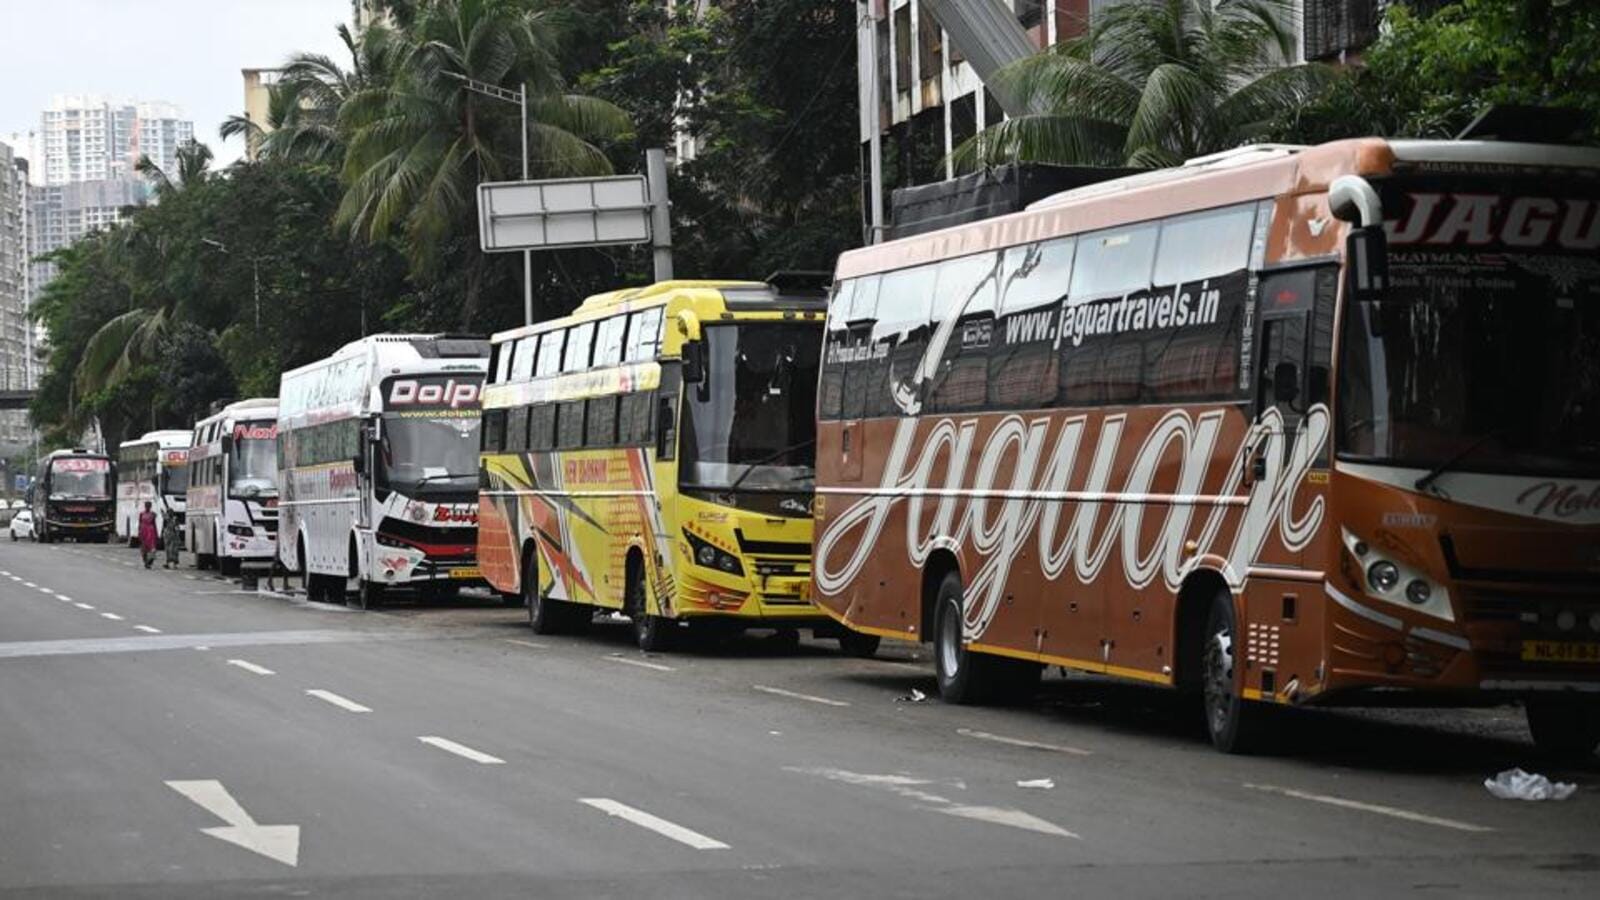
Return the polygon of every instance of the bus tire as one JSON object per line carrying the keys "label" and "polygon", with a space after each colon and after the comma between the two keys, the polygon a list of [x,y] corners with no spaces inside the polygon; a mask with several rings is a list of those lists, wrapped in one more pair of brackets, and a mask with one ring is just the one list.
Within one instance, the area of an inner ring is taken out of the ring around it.
{"label": "bus tire", "polygon": [[358,589],[350,600],[351,605],[365,611],[375,610],[382,606],[385,594],[385,586],[379,583],[363,579],[358,582]]}
{"label": "bus tire", "polygon": [[624,597],[624,609],[629,616],[636,645],[644,652],[665,652],[671,649],[677,629],[677,621],[651,614],[647,610],[647,589],[641,565],[634,559],[630,559],[627,569],[627,580]]}
{"label": "bus tire", "polygon": [[539,589],[536,574],[525,569],[523,580],[523,602],[527,611],[530,628],[537,634],[544,635],[556,634],[562,631],[567,617],[563,616],[559,601],[551,600],[542,596]]}
{"label": "bus tire", "polygon": [[876,655],[881,643],[881,638],[877,635],[868,634],[847,629],[838,636],[839,649],[846,655],[863,659],[872,658]]}
{"label": "bus tire", "polygon": [[1541,753],[1557,761],[1572,763],[1589,759],[1600,744],[1600,704],[1592,700],[1554,696],[1532,696],[1524,702],[1527,723],[1534,742]]}
{"label": "bus tire", "polygon": [[963,603],[964,591],[959,574],[953,571],[946,574],[936,593],[934,651],[937,685],[941,698],[948,703],[967,705],[989,702],[997,692],[993,658],[970,650],[963,641]]}
{"label": "bus tire", "polygon": [[519,593],[508,591],[496,591],[503,606],[510,608],[517,607],[523,605],[523,598]]}
{"label": "bus tire", "polygon": [[1242,691],[1243,676],[1235,650],[1241,646],[1232,595],[1224,589],[1214,597],[1207,620],[1201,658],[1204,707],[1207,730],[1214,748],[1228,754],[1248,754],[1260,750],[1263,743],[1263,718],[1265,711],[1259,702],[1244,699]]}

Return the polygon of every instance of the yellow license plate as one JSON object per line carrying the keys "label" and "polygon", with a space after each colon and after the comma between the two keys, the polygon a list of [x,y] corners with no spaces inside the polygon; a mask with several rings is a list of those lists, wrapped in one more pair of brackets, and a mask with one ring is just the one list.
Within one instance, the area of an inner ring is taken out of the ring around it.
{"label": "yellow license plate", "polygon": [[1523,661],[1578,663],[1600,663],[1600,643],[1590,642],[1537,641],[1523,641],[1521,649],[1521,657]]}
{"label": "yellow license plate", "polygon": [[476,579],[482,577],[480,568],[476,567],[459,567],[449,570],[449,577],[452,579]]}

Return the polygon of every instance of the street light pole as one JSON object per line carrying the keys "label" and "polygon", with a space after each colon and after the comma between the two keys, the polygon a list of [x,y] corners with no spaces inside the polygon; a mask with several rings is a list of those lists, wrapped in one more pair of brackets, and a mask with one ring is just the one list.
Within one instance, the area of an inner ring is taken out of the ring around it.
{"label": "street light pole", "polygon": [[[521,172],[523,181],[530,180],[530,157],[528,139],[528,111],[526,82],[521,83],[518,91],[514,92],[496,85],[476,80],[454,72],[443,73],[462,83],[464,88],[478,94],[518,105],[521,128]],[[533,312],[532,249],[525,249],[523,253],[524,267],[524,325],[533,323]]]}

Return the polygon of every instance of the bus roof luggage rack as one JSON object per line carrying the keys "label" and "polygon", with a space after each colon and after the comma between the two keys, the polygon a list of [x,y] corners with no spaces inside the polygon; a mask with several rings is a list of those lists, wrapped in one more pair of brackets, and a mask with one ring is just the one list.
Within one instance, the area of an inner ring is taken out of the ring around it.
{"label": "bus roof luggage rack", "polygon": [[1017,163],[984,170],[937,183],[893,190],[891,197],[891,224],[886,228],[885,239],[891,240],[920,234],[1020,211],[1036,201],[1075,188],[1125,176],[1142,170],[1113,167],[1065,166],[1030,163]]}

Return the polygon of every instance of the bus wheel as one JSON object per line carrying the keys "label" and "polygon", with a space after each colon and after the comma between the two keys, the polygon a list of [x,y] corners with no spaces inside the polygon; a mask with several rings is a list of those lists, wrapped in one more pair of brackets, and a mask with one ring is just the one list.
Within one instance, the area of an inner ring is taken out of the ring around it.
{"label": "bus wheel", "polygon": [[1240,646],[1232,596],[1223,590],[1214,598],[1208,618],[1202,657],[1202,677],[1206,725],[1213,745],[1222,752],[1240,754],[1252,752],[1260,748],[1263,710],[1258,702],[1243,699],[1241,687],[1242,674],[1236,670],[1236,649]]}
{"label": "bus wheel", "polygon": [[542,596],[539,590],[536,576],[525,570],[523,581],[523,601],[528,613],[529,625],[536,634],[546,635],[559,633],[568,617],[564,615],[558,601],[551,600]]}
{"label": "bus wheel", "polygon": [[877,635],[867,634],[847,629],[839,635],[838,640],[840,650],[847,655],[860,658],[873,658],[881,645],[881,638]]}
{"label": "bus wheel", "polygon": [[354,597],[353,605],[362,610],[375,610],[382,605],[386,588],[383,584],[363,579],[358,582],[358,589]]}
{"label": "bus wheel", "polygon": [[631,558],[627,567],[627,578],[623,606],[624,611],[631,619],[633,635],[640,650],[646,652],[664,652],[671,649],[678,629],[677,621],[647,613],[647,589],[641,563]]}
{"label": "bus wheel", "polygon": [[1600,703],[1572,698],[1534,696],[1525,701],[1525,714],[1534,743],[1541,752],[1550,757],[1565,762],[1575,762],[1588,759],[1600,744]]}
{"label": "bus wheel", "polygon": [[958,574],[950,571],[941,583],[935,601],[935,619],[934,651],[937,683],[942,700],[956,704],[974,704],[987,701],[993,695],[994,687],[989,658],[970,651],[963,642],[963,588]]}

